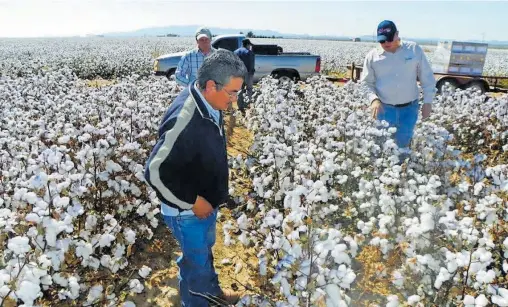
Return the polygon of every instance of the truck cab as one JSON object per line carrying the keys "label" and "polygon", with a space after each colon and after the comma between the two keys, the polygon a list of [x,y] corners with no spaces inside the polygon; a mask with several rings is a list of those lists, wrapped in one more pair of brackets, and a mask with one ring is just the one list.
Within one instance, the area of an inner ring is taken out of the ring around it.
{"label": "truck cab", "polygon": [[[312,76],[320,73],[321,65],[321,57],[318,55],[313,55],[307,52],[298,52],[284,53],[282,47],[275,45],[266,45],[254,44],[253,49],[255,56],[255,69],[254,82],[258,82],[262,78],[269,75],[282,80],[304,80]],[[154,60],[154,74],[165,76],[169,78],[175,73],[178,64],[180,60],[187,52],[176,53],[163,55]],[[216,49],[225,49],[234,51],[242,46],[242,40],[246,38],[243,34],[233,34],[231,35],[220,35],[215,37],[212,41],[212,47]]]}

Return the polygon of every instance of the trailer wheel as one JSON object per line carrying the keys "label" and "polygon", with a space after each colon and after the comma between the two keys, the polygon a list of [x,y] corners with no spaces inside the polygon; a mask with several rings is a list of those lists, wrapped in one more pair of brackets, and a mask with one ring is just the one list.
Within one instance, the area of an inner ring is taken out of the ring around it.
{"label": "trailer wheel", "polygon": [[452,92],[456,92],[455,91],[458,87],[458,85],[456,81],[452,79],[446,78],[447,79],[443,79],[439,80],[436,86],[438,93],[441,94],[445,91],[448,90]]}
{"label": "trailer wheel", "polygon": [[480,91],[481,94],[484,94],[486,91],[486,86],[484,82],[480,81],[472,81],[474,82],[470,82],[466,87],[466,89],[470,89],[476,92]]}

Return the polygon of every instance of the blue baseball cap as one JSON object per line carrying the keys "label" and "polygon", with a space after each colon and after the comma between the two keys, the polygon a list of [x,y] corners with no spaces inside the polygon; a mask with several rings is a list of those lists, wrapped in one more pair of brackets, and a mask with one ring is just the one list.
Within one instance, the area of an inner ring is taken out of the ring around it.
{"label": "blue baseball cap", "polygon": [[389,41],[389,42],[393,41],[395,35],[397,31],[397,29],[395,25],[392,21],[387,20],[383,20],[378,26],[377,31],[377,40],[378,42],[382,42]]}

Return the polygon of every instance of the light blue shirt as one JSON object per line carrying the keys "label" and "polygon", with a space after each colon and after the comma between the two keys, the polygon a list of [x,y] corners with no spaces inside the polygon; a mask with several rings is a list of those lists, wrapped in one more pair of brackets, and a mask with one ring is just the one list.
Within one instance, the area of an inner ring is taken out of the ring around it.
{"label": "light blue shirt", "polygon": [[365,86],[368,93],[369,100],[380,99],[382,103],[393,105],[404,104],[415,100],[419,98],[418,79],[423,90],[423,103],[432,103],[436,90],[435,86],[436,84],[432,69],[421,47],[414,42],[403,41],[398,49],[393,53],[384,51],[380,46],[370,51],[365,58],[361,79],[361,84]]}
{"label": "light blue shirt", "polygon": [[197,83],[198,82],[194,83],[194,87],[202,101],[203,101],[208,111],[217,124],[219,124],[220,118],[220,111],[218,110],[213,109],[213,107],[209,104],[201,93],[198,87],[197,88]]}
{"label": "light blue shirt", "polygon": [[[218,110],[213,109],[211,105],[209,104],[201,93],[198,87],[196,82],[195,81],[193,85],[199,96],[201,98],[210,114],[215,121],[217,125],[219,125],[220,115],[220,111]],[[163,215],[169,216],[188,215],[194,215],[194,212],[191,210],[185,210],[181,212],[180,212],[175,208],[169,206],[163,203],[161,205],[161,211]]]}
{"label": "light blue shirt", "polygon": [[186,87],[194,81],[197,77],[197,72],[206,57],[216,51],[212,46],[209,53],[205,55],[198,47],[186,53],[180,60],[177,66],[175,73],[176,82],[180,85]]}

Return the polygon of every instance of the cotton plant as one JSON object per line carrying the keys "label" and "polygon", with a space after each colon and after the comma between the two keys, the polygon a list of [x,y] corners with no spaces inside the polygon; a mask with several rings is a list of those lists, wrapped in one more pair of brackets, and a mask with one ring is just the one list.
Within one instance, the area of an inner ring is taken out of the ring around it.
{"label": "cotton plant", "polygon": [[[31,78],[4,78],[0,83],[3,106],[1,113],[3,121],[0,125],[0,163],[2,171],[0,175],[0,229],[3,261],[0,298],[14,300],[29,306],[35,305],[44,293],[55,292],[55,300],[81,300],[86,306],[104,301],[117,302],[121,291],[143,292],[143,280],[149,276],[151,269],[147,266],[137,268],[130,266],[133,246],[142,238],[150,239],[158,225],[159,203],[154,193],[144,182],[144,165],[154,141],[159,118],[175,95],[176,84],[165,80],[139,81],[137,76],[126,77],[113,86],[106,88],[83,87],[79,79],[67,68],[53,68]],[[124,285],[111,289],[100,286],[96,277],[106,272],[112,275],[131,271],[135,274],[130,282],[117,282]]]}
{"label": "cotton plant", "polygon": [[[237,237],[243,244],[254,244],[261,255],[260,264],[271,263],[276,269],[262,270],[259,275],[271,277],[270,282],[288,306],[317,302],[331,298],[322,286],[330,282],[346,292],[355,287],[356,273],[350,266],[365,245],[376,246],[385,257],[400,251],[402,264],[391,268],[394,287],[408,291],[407,302],[413,306],[450,300],[445,296],[452,287],[483,292],[486,299],[493,296],[486,292],[490,285],[499,284],[503,257],[497,238],[491,237],[493,229],[506,222],[508,216],[502,209],[506,203],[504,166],[488,166],[487,155],[479,153],[471,159],[464,158],[460,147],[453,145],[462,126],[449,124],[455,122],[471,123],[479,117],[479,112],[470,112],[486,99],[471,92],[458,92],[436,98],[434,118],[417,126],[409,161],[400,165],[400,150],[390,137],[395,131],[384,123],[372,120],[367,110],[368,104],[363,87],[350,83],[339,89],[316,77],[305,85],[281,85],[275,80],[263,80],[256,101],[248,112],[247,126],[255,134],[249,157],[242,163],[236,158],[232,164],[248,173],[252,181],[252,192],[246,197],[239,197],[246,210],[224,231],[228,240],[234,241],[233,230],[239,229]],[[504,140],[506,102],[503,97],[488,101],[483,110],[500,118],[496,126],[489,126],[489,121],[482,120],[479,126],[488,128],[492,136]],[[453,299],[461,302],[465,299],[459,296]],[[393,298],[388,304],[397,304]],[[421,280],[417,285],[412,280]]]}

